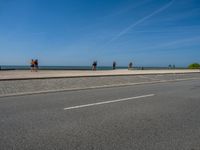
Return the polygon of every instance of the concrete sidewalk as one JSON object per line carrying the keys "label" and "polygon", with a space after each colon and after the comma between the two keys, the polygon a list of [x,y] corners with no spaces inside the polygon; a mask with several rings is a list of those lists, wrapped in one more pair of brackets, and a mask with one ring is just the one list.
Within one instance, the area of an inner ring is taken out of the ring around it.
{"label": "concrete sidewalk", "polygon": [[114,76],[133,75],[143,75],[162,74],[172,74],[191,73],[200,73],[200,70],[183,69],[169,70],[132,70],[120,69],[118,70],[109,70],[89,71],[78,71],[80,70],[75,71],[65,70],[67,71],[53,70],[40,70],[37,72],[32,72],[28,70],[24,70],[4,71],[0,71],[0,79],[1,81],[6,80],[21,80],[32,79],[59,78],[65,78],[84,77],[88,77],[107,76]]}

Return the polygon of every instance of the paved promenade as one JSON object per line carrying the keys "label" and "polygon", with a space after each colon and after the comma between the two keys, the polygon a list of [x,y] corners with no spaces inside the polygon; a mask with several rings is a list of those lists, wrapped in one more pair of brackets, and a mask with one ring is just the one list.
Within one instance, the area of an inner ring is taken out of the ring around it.
{"label": "paved promenade", "polygon": [[190,79],[194,80],[200,78],[200,74],[199,70],[147,70],[143,71],[135,70],[116,70],[112,71],[41,71],[37,72],[23,71],[0,71],[0,97],[20,95],[38,93],[55,92],[59,91],[74,90],[87,89],[107,87],[111,87],[133,85],[152,83],[186,80]]}
{"label": "paved promenade", "polygon": [[11,80],[20,79],[33,79],[50,78],[54,78],[73,77],[83,77],[102,76],[108,76],[127,75],[140,75],[159,74],[166,74],[173,73],[171,74],[178,73],[194,73],[199,72],[200,74],[200,70],[192,70],[186,69],[174,70],[176,69],[170,70],[136,70],[118,69],[120,70],[93,71],[72,71],[68,70],[66,71],[44,70],[40,70],[37,72],[32,72],[28,70],[23,71],[25,70],[19,71],[20,70],[8,71],[0,71],[0,80],[8,80],[13,79]]}

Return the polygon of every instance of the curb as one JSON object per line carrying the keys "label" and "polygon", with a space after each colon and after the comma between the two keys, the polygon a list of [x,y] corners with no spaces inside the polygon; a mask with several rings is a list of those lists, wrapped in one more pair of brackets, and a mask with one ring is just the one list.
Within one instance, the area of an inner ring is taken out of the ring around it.
{"label": "curb", "polygon": [[119,74],[109,75],[111,74],[103,75],[88,75],[72,76],[63,76],[47,77],[38,77],[22,78],[16,78],[4,79],[0,79],[0,81],[5,81],[20,80],[32,80],[47,79],[55,79],[70,78],[81,78],[96,77],[106,77],[121,76],[130,76],[145,75],[160,75],[164,74],[162,75],[171,74],[195,74],[200,73],[200,71],[196,72],[186,72],[170,73],[155,73],[141,74],[143,73],[137,74]]}

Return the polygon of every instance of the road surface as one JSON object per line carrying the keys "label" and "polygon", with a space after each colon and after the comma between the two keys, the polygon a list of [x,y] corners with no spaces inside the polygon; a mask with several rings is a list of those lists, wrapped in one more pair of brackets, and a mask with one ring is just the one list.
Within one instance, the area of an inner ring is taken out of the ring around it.
{"label": "road surface", "polygon": [[9,97],[4,97],[0,98],[0,148],[2,150],[83,150],[149,150],[200,150],[200,79],[192,79],[185,81],[158,83],[106,88],[59,92]]}

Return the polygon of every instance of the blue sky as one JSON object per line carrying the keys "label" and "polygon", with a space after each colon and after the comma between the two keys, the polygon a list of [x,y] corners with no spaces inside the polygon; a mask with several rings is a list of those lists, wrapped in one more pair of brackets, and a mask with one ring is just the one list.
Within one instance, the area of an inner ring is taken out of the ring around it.
{"label": "blue sky", "polygon": [[114,59],[119,66],[126,66],[131,61],[138,66],[167,66],[174,63],[177,66],[186,66],[191,63],[200,61],[200,0],[0,0],[0,65],[28,65],[31,58],[38,58],[41,65],[90,65],[93,60],[97,60],[99,65],[111,65]]}

